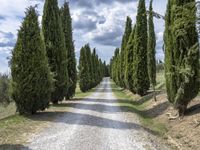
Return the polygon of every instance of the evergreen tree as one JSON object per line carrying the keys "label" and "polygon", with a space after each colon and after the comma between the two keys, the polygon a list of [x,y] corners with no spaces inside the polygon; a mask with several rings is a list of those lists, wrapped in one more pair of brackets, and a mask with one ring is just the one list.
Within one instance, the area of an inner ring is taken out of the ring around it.
{"label": "evergreen tree", "polygon": [[69,81],[70,81],[67,94],[66,96],[67,100],[68,98],[72,98],[74,96],[76,87],[77,79],[76,62],[74,46],[73,40],[72,27],[72,22],[69,7],[67,2],[65,2],[63,7],[61,9],[61,17],[63,30],[65,38],[65,42],[67,51],[68,71]]}
{"label": "evergreen tree", "polygon": [[89,83],[89,89],[93,87],[94,79],[93,78],[93,74],[92,61],[91,56],[92,58],[91,50],[89,45],[88,43],[85,47],[86,52],[85,52],[87,57],[86,62],[86,63],[88,67],[88,75],[87,73],[88,77],[87,77],[89,81],[88,85]]}
{"label": "evergreen tree", "polygon": [[[148,37],[148,51],[147,55],[148,65],[148,71],[149,79],[155,93],[156,79],[156,60],[155,56],[156,38],[154,29],[153,14],[153,8],[152,6],[153,0],[151,0],[150,3],[149,12],[150,10],[149,17],[149,22],[148,20],[149,24]],[[156,102],[156,97],[154,97],[154,98]]]}
{"label": "evergreen tree", "polygon": [[118,47],[115,51],[115,52],[112,63],[112,76],[113,80],[117,85],[118,83],[118,60],[117,62],[119,54],[119,49]]}
{"label": "evergreen tree", "polygon": [[11,67],[12,83],[12,97],[16,104],[18,110],[20,114],[33,114],[39,110],[43,110],[49,106],[49,102],[52,88],[52,77],[50,73],[50,69],[48,65],[48,61],[46,55],[45,47],[40,34],[40,30],[38,20],[38,16],[36,12],[34,7],[29,7],[26,12],[26,16],[18,33],[18,37],[17,42],[12,53]]}
{"label": "evergreen tree", "polygon": [[126,87],[125,80],[125,76],[126,60],[127,59],[126,56],[127,56],[126,53],[127,53],[126,49],[128,42],[132,29],[132,21],[130,17],[127,17],[125,31],[122,39],[121,50],[121,60],[120,58],[121,63],[119,64],[120,66],[120,83],[121,87],[125,87],[124,88]]}
{"label": "evergreen tree", "polygon": [[120,85],[121,77],[120,79],[121,72],[121,68],[120,63],[121,65],[121,59],[120,61],[121,55],[120,51],[119,49],[119,53],[116,59],[116,83],[119,87]]}
{"label": "evergreen tree", "polygon": [[102,79],[104,74],[103,74],[104,69],[103,64],[101,60],[102,59],[99,59],[95,49],[94,49],[92,54],[91,51],[89,44],[86,44],[85,46],[81,48],[79,64],[79,73],[80,83],[79,83],[81,91],[84,92],[85,92],[93,88],[100,83]]}
{"label": "evergreen tree", "polygon": [[183,116],[188,104],[193,98],[197,96],[199,89],[199,79],[198,81],[199,75],[199,50],[198,35],[196,29],[196,11],[195,0],[169,0],[168,3],[166,18],[164,39],[165,43],[165,69],[166,87],[169,101],[174,104],[175,108],[177,108],[179,112],[179,116]]}
{"label": "evergreen tree", "polygon": [[137,17],[135,33],[134,38],[134,56],[133,61],[134,59],[133,65],[134,71],[133,75],[134,83],[134,92],[140,95],[143,95],[147,93],[147,89],[148,90],[150,85],[149,80],[147,66],[147,18],[146,13],[145,0],[139,0],[138,12]]}
{"label": "evergreen tree", "polygon": [[67,60],[67,52],[65,44],[65,40],[63,32],[62,26],[58,4],[57,0],[46,0],[44,6],[43,16],[42,23],[42,29],[47,52],[48,59],[50,66],[51,70],[54,74],[55,83],[54,88],[54,90],[51,95],[51,99],[53,103],[57,103],[62,100],[67,95],[67,91],[69,84],[68,72],[67,67],[68,69]]}
{"label": "evergreen tree", "polygon": [[88,74],[88,69],[89,71],[88,66],[86,60],[87,60],[86,51],[85,47],[82,47],[80,52],[79,67],[79,81],[80,79],[79,85],[82,92],[86,92],[89,88],[88,83],[89,83]]}
{"label": "evergreen tree", "polygon": [[126,58],[125,63],[126,61],[125,72],[125,80],[126,88],[133,92],[134,90],[133,83],[134,79],[133,76],[134,71],[133,64],[134,48],[134,40],[135,30],[136,26],[134,26],[134,27],[129,38],[129,39],[126,49]]}
{"label": "evergreen tree", "polygon": [[93,86],[97,86],[96,85],[98,81],[98,73],[96,69],[96,68],[98,64],[97,60],[96,49],[93,49],[92,58],[92,67],[94,68],[93,71],[93,77],[95,82]]}

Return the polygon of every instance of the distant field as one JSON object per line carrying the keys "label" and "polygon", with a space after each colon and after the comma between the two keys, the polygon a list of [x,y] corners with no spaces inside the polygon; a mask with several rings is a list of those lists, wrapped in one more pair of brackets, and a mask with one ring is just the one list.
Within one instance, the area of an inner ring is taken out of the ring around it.
{"label": "distant field", "polygon": [[10,103],[8,106],[4,106],[0,105],[0,119],[2,119],[10,116],[15,114],[16,112],[16,107],[14,102]]}
{"label": "distant field", "polygon": [[160,72],[156,74],[156,78],[157,82],[156,89],[163,90],[165,90],[165,80],[164,71],[165,70],[161,71]]}

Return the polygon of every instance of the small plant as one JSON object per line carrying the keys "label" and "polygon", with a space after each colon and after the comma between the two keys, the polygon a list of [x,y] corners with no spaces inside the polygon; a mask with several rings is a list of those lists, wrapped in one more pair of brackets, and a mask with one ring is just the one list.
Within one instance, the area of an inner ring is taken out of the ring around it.
{"label": "small plant", "polygon": [[9,85],[10,83],[8,75],[5,74],[1,75],[0,73],[0,103],[4,105],[8,105],[11,101],[9,94]]}

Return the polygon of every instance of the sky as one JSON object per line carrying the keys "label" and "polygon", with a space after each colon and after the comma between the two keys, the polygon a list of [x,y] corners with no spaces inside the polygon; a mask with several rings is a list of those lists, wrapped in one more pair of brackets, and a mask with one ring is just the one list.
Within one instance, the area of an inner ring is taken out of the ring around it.
{"label": "sky", "polygon": [[[78,60],[79,56],[80,49],[84,44],[90,43],[91,48],[96,48],[98,54],[100,58],[108,63],[113,55],[116,48],[120,47],[122,38],[124,32],[126,17],[129,16],[132,18],[134,25],[136,19],[138,0],[68,0],[70,8],[72,18],[73,28],[73,36],[75,44],[76,57]],[[28,6],[38,4],[37,10],[39,16],[39,20],[41,23],[43,11],[44,0],[0,0],[0,73],[9,73],[8,61],[11,56],[11,51],[15,45],[17,38],[17,33],[22,21],[25,16],[25,11]],[[161,19],[154,19],[156,36],[157,38],[156,55],[157,59],[163,60],[164,56],[162,48],[163,43],[164,21]],[[153,9],[160,14],[165,15],[167,0],[154,0],[153,5]],[[62,6],[64,0],[58,0],[59,6]],[[146,6],[148,10],[150,0],[146,0]]]}

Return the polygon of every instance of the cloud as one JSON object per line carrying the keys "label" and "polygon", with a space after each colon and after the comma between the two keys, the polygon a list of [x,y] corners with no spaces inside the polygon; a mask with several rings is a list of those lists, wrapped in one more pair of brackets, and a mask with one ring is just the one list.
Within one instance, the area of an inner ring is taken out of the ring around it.
{"label": "cloud", "polygon": [[113,30],[108,30],[108,32],[103,32],[98,34],[100,35],[94,35],[96,36],[92,37],[92,40],[96,42],[97,43],[104,45],[112,46],[117,47],[119,47],[121,42],[122,29],[119,27],[120,28],[116,28]]}
{"label": "cloud", "polygon": [[136,0],[69,0],[70,4],[74,6],[74,7],[78,7],[87,9],[90,8],[88,9],[93,9],[93,8],[98,6],[99,7],[101,5],[109,5],[107,6],[114,5],[112,4],[117,2],[118,3],[124,4],[138,1]]}
{"label": "cloud", "polygon": [[72,0],[69,2],[73,3],[71,4],[77,7],[90,8],[90,9],[94,7],[93,4],[93,2],[88,0]]}
{"label": "cloud", "polygon": [[0,21],[5,19],[5,17],[1,15],[0,16]]}
{"label": "cloud", "polygon": [[104,16],[100,15],[95,11],[89,10],[79,10],[81,11],[77,11],[73,14],[72,19],[73,17],[73,24],[74,30],[79,29],[77,30],[81,30],[85,32],[91,32],[91,31],[96,29],[97,28],[97,24],[104,24],[106,22],[106,18]]}
{"label": "cloud", "polygon": [[114,50],[116,48],[114,47],[119,47],[121,44],[122,36],[124,31],[126,18],[127,16],[131,16],[133,18],[133,22],[135,22],[136,11],[136,4],[134,7],[134,2],[132,2],[133,5],[128,4],[124,4],[122,5],[118,3],[113,3],[112,7],[114,8],[110,9],[109,5],[106,7],[99,9],[100,15],[105,17],[106,18],[105,22],[97,24],[97,28],[89,33],[88,36],[93,42],[106,46],[112,46]]}
{"label": "cloud", "polygon": [[15,38],[14,34],[10,32],[6,32],[0,31],[0,47],[13,47],[14,46],[16,41]]}
{"label": "cloud", "polygon": [[[87,43],[90,43],[91,47],[97,47],[97,52],[102,59],[108,62],[112,56],[114,52],[115,48],[120,46],[125,26],[126,17],[129,16],[132,18],[134,25],[137,11],[137,6],[138,0],[68,0],[72,17],[73,29],[73,33],[75,42],[76,52],[76,57],[79,58],[79,51],[82,46]],[[44,0],[1,0],[0,11],[0,71],[7,69],[2,69],[2,64],[4,64],[6,68],[7,61],[6,57],[8,57],[16,41],[17,37],[17,32],[25,15],[24,11],[28,6],[32,5],[39,4],[37,8],[39,16],[39,20],[41,23],[43,11]],[[164,29],[164,21],[156,19],[154,19],[155,23],[155,30],[157,34],[157,58],[164,58],[164,55],[162,51],[163,40],[162,36]],[[159,13],[163,15],[165,14],[167,0],[154,0],[154,10]],[[62,3],[63,5],[64,0],[58,0],[60,7]],[[148,7],[148,0],[147,5]]]}
{"label": "cloud", "polygon": [[90,31],[95,29],[96,27],[97,22],[90,19],[86,17],[82,17],[82,20],[75,22],[74,23],[74,29],[76,29],[84,31]]}

